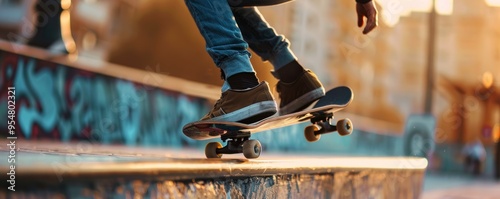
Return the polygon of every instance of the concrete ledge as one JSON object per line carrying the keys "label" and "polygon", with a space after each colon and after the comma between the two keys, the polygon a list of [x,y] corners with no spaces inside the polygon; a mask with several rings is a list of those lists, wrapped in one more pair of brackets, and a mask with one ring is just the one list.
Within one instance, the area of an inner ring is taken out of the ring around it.
{"label": "concrete ledge", "polygon": [[[138,158],[132,158],[127,161],[123,160],[116,162],[97,162],[93,161],[68,164],[55,161],[49,163],[43,164],[24,165],[19,167],[17,178],[29,180],[43,179],[43,182],[58,182],[58,177],[68,180],[97,179],[112,179],[116,177],[140,179],[147,178],[158,178],[176,180],[182,180],[202,178],[237,177],[250,176],[264,176],[292,174],[309,174],[332,173],[342,171],[359,172],[368,171],[372,172],[377,171],[391,172],[398,171],[412,172],[424,170],[427,163],[424,159],[408,158],[384,158],[360,157],[306,158],[302,157],[295,159],[260,160],[228,159],[215,160],[209,159],[191,159],[161,158],[142,157]],[[29,156],[34,155],[20,152],[20,156]],[[6,151],[3,155],[7,156]]]}
{"label": "concrete ledge", "polygon": [[[418,198],[421,191],[427,160],[418,158],[340,157],[310,157],[306,156],[274,155],[264,156],[259,160],[229,159],[212,160],[201,158],[203,154],[188,150],[178,150],[134,148],[119,146],[85,145],[74,143],[63,144],[47,142],[18,141],[16,157],[18,162],[16,172],[17,186],[21,192],[36,194],[43,190],[52,190],[43,192],[49,194],[72,193],[67,196],[80,196],[86,192],[98,193],[103,198],[115,197],[119,195],[135,193],[143,197],[156,198],[152,196],[184,197],[188,198],[206,196],[210,198],[242,197],[249,198],[302,198],[306,197],[323,198],[333,197],[338,198],[390,198]],[[1,156],[8,156],[9,151],[2,145],[0,152]],[[4,171],[8,170],[7,162],[2,162],[1,167]]]}

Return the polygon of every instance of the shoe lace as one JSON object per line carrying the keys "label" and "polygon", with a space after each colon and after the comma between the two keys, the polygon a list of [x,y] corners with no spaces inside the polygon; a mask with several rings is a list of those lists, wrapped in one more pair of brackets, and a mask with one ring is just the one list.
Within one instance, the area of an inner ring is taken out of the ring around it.
{"label": "shoe lace", "polygon": [[222,102],[223,98],[227,95],[227,92],[223,92],[221,95],[221,96],[216,102],[213,106],[213,110],[214,110],[218,107],[219,107]]}

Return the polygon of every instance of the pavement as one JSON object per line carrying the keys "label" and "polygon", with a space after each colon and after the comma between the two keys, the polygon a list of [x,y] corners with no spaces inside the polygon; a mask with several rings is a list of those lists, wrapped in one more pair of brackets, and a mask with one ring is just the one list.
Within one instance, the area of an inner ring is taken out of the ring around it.
{"label": "pavement", "polygon": [[425,177],[424,182],[424,190],[422,195],[422,199],[500,199],[500,181],[495,181],[489,176],[476,177],[468,175],[452,174],[432,173],[428,172]]}

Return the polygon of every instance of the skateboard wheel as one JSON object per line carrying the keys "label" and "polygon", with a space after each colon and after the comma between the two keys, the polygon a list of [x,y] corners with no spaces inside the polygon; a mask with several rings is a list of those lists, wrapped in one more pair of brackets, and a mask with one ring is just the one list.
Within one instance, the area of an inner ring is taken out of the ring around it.
{"label": "skateboard wheel", "polygon": [[261,143],[257,140],[248,140],[243,143],[243,153],[246,158],[250,159],[257,158],[259,157],[262,150],[262,148]]}
{"label": "skateboard wheel", "polygon": [[342,119],[337,122],[337,130],[339,134],[339,135],[344,136],[349,135],[351,134],[353,130],[353,126],[351,121],[350,120],[346,118],[347,119]]}
{"label": "skateboard wheel", "polygon": [[305,137],[307,141],[312,142],[318,141],[322,135],[318,134],[317,135],[314,133],[320,129],[315,125],[309,125],[311,126],[307,126],[304,130]]}
{"label": "skateboard wheel", "polygon": [[207,158],[221,158],[222,156],[222,154],[218,154],[217,151],[217,149],[223,148],[222,147],[221,143],[217,142],[211,142],[207,144],[205,148],[205,154]]}

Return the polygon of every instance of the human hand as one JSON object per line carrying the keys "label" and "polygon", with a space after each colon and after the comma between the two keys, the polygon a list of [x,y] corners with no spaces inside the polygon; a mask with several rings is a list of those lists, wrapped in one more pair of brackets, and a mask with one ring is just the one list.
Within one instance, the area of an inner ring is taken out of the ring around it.
{"label": "human hand", "polygon": [[362,27],[364,23],[364,17],[366,17],[367,18],[365,27],[363,31],[363,35],[368,33],[378,26],[378,13],[374,3],[373,0],[366,3],[356,3],[356,10],[358,17],[358,27]]}

